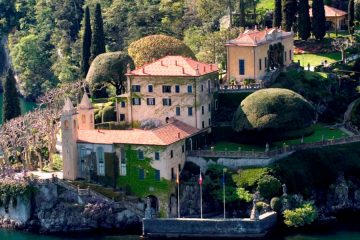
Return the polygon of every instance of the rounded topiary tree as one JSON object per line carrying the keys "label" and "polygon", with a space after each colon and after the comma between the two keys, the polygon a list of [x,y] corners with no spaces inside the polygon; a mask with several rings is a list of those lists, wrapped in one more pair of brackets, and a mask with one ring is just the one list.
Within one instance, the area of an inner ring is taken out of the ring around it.
{"label": "rounded topiary tree", "polygon": [[300,95],[288,89],[270,88],[257,91],[244,99],[241,103],[234,115],[233,120],[233,128],[237,133],[244,130],[269,131],[277,133],[283,133],[287,131],[292,132],[299,132],[298,135],[305,135],[301,131],[302,129],[306,129],[313,124],[315,117],[315,109],[309,102]]}
{"label": "rounded topiary tree", "polygon": [[124,87],[126,80],[126,75],[128,64],[131,70],[134,68],[134,63],[130,56],[129,56],[124,52],[119,51],[117,52],[111,52],[98,55],[93,61],[86,77],[86,81],[90,86],[93,89],[100,85],[106,84],[110,84],[114,86],[116,90],[116,94],[119,95],[124,92]]}
{"label": "rounded topiary tree", "polygon": [[181,41],[173,37],[168,36],[164,35],[150,35],[133,42],[129,45],[128,52],[130,56],[131,56],[135,63],[136,67],[140,67],[147,63],[149,63],[153,61],[169,55],[180,55],[185,57],[189,57],[195,59],[195,55],[190,48]]}

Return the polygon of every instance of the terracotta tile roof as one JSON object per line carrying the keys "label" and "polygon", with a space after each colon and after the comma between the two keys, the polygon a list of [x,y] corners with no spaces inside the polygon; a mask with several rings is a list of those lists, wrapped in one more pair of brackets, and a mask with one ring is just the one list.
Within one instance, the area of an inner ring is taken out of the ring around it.
{"label": "terracotta tile roof", "polygon": [[293,36],[293,32],[286,32],[280,29],[274,28],[269,29],[265,29],[260,31],[257,29],[251,30],[247,30],[243,33],[240,33],[238,37],[235,39],[229,41],[225,44],[228,46],[234,45],[239,46],[256,46],[271,42],[276,40],[285,38]]}
{"label": "terracotta tile roof", "polygon": [[134,130],[78,130],[78,142],[101,144],[112,144],[116,143],[121,144],[148,145],[153,145],[166,146],[191,136],[199,132],[199,130],[180,121],[176,120],[170,123],[156,129],[148,130],[132,129]]}
{"label": "terracotta tile roof", "polygon": [[[347,14],[347,12],[331,7],[327,5],[324,5],[325,12],[325,16],[328,17],[339,17],[346,16]],[[314,16],[312,14],[312,8],[309,9],[310,17]]]}
{"label": "terracotta tile roof", "polygon": [[183,77],[190,76],[200,76],[219,71],[218,68],[215,64],[208,64],[196,61],[192,59],[181,56],[167,56],[144,66],[140,68],[134,70],[126,74],[130,76],[178,76]]}

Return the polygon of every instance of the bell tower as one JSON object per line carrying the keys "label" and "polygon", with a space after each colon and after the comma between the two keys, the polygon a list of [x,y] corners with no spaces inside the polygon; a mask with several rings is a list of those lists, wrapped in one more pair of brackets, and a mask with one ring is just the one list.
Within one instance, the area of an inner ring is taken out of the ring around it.
{"label": "bell tower", "polygon": [[63,169],[63,179],[74,180],[78,177],[78,153],[77,149],[78,129],[78,123],[76,111],[70,99],[68,97],[65,101],[65,103],[60,120],[61,120],[61,125],[62,147]]}
{"label": "bell tower", "polygon": [[78,118],[79,130],[93,130],[94,128],[94,110],[89,98],[86,92],[85,92],[81,101],[81,102],[78,107]]}

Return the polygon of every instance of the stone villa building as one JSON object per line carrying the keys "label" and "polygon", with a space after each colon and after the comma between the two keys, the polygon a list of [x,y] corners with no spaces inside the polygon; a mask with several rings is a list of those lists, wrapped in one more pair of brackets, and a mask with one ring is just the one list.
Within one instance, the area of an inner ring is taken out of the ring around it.
{"label": "stone villa building", "polygon": [[292,62],[293,58],[294,38],[294,32],[286,32],[277,28],[259,30],[256,28],[253,30],[247,30],[239,35],[236,39],[230,40],[226,43],[227,51],[227,81],[234,81],[238,84],[243,84],[247,80],[261,84],[266,74],[273,68],[285,66],[289,66]]}

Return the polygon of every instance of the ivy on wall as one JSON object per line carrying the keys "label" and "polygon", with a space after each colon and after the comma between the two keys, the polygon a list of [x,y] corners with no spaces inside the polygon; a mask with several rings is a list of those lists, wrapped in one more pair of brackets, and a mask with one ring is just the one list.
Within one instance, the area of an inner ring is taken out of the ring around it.
{"label": "ivy on wall", "polygon": [[34,188],[26,182],[24,181],[19,181],[11,180],[7,181],[4,181],[0,182],[0,207],[4,207],[7,212],[11,201],[13,207],[17,207],[17,197],[22,196],[26,198],[26,199],[30,199],[31,195],[34,190]]}

